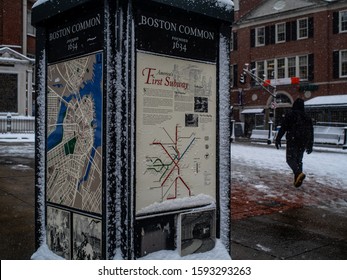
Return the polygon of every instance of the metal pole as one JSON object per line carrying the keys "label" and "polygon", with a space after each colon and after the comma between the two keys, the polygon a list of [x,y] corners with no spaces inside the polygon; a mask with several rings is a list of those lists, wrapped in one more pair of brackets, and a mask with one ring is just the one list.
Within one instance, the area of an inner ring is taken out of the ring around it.
{"label": "metal pole", "polygon": [[235,120],[231,120],[231,136],[230,141],[233,142],[235,141]]}
{"label": "metal pole", "polygon": [[272,137],[273,123],[272,119],[270,119],[269,124],[269,130],[267,143],[269,146],[272,142]]}

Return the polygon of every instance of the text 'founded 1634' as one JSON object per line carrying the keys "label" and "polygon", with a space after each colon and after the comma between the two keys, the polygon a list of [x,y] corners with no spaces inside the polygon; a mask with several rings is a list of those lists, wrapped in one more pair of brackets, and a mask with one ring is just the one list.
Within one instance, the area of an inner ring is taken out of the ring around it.
{"label": "text 'founded 1634'", "polygon": [[49,30],[48,35],[48,57],[50,62],[59,60],[74,56],[96,51],[103,48],[103,33],[104,25],[103,21],[104,15],[100,8],[100,11],[94,11],[91,13],[83,14],[83,16],[60,25],[59,23]]}
{"label": "text 'founded 1634'", "polygon": [[218,41],[218,30],[213,25],[209,24],[203,25],[199,24],[190,17],[183,18],[177,17],[165,17],[141,11],[137,14],[136,23],[137,21],[137,49],[176,56],[215,62],[216,60],[216,44]]}

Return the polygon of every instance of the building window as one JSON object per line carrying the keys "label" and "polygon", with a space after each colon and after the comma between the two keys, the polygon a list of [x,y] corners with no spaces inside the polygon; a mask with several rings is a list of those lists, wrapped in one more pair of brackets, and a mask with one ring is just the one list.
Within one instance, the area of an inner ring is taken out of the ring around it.
{"label": "building window", "polygon": [[266,78],[269,79],[274,79],[275,77],[275,71],[274,64],[274,60],[267,60],[266,63]]}
{"label": "building window", "polygon": [[344,50],[340,52],[340,71],[341,75],[339,76],[343,77],[347,77],[347,50]]}
{"label": "building window", "polygon": [[276,24],[276,43],[278,43],[285,42],[286,38],[286,27],[285,23],[279,23],[281,24]]}
{"label": "building window", "polygon": [[[304,56],[299,56],[280,58],[272,60],[261,61],[257,61],[255,64],[257,71],[256,73],[259,78],[266,80],[288,78],[294,77],[298,77],[302,80],[311,80],[309,73],[313,76],[313,59],[309,58],[313,55],[302,55]],[[337,62],[336,65],[340,65],[341,69],[341,72],[345,71],[345,75],[347,75],[347,50],[345,50],[341,56],[338,52],[337,54],[340,59],[341,63]]]}
{"label": "building window", "polygon": [[347,11],[342,11],[341,10],[339,19],[340,23],[339,25],[340,27],[340,32],[347,32]]}
{"label": "building window", "polygon": [[256,63],[256,74],[259,78],[264,79],[265,79],[265,63],[264,61],[260,61]]}
{"label": "building window", "polygon": [[306,55],[304,56],[299,56],[299,76],[300,80],[307,80],[308,78],[308,56]]}
{"label": "building window", "polygon": [[283,78],[285,78],[285,59],[283,58],[279,59],[277,59],[277,77],[278,79]]}
{"label": "building window", "polygon": [[32,13],[31,10],[27,10],[27,34],[31,35],[35,35],[36,34],[36,30],[32,24],[31,17],[32,17]]}
{"label": "building window", "polygon": [[265,27],[260,27],[256,28],[256,46],[264,46],[265,44]]}
{"label": "building window", "polygon": [[290,57],[287,59],[288,63],[288,77],[295,77],[296,75],[296,57]]}
{"label": "building window", "polygon": [[299,39],[303,39],[308,38],[308,19],[306,18],[302,19],[299,19],[298,22],[297,27],[298,25],[297,34],[297,38]]}

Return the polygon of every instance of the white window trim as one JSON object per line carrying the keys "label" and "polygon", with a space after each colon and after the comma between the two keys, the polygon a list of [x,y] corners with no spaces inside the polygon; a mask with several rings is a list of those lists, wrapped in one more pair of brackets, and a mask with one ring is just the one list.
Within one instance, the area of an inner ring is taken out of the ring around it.
{"label": "white window trim", "polygon": [[[305,81],[309,80],[308,79],[309,74],[308,72],[309,68],[309,64],[308,55],[299,55],[301,56],[297,56],[297,77],[301,78],[300,79],[300,80]],[[306,57],[307,63],[307,65],[305,65],[307,68],[307,77],[305,78],[300,77],[300,57]]]}
{"label": "white window trim", "polygon": [[[256,64],[256,75],[262,79],[265,79],[266,74],[265,70],[266,68],[265,61],[257,61]],[[260,76],[260,74],[258,70],[258,66],[259,64],[263,64],[263,76]]]}
{"label": "white window trim", "polygon": [[[255,28],[255,45],[256,47],[265,46],[265,28],[266,27],[263,26]],[[263,29],[264,33],[263,32],[264,36],[263,34],[264,39],[264,43],[260,44],[258,41],[258,31],[261,29]]]}
{"label": "white window trim", "polygon": [[347,13],[347,10],[342,10],[344,11],[340,11],[339,14],[339,33],[345,33],[347,32],[347,28],[346,30],[342,30],[342,13]]}
{"label": "white window trim", "polygon": [[[276,59],[268,59],[270,60],[265,60],[264,73],[265,73],[266,79],[274,79],[276,75]],[[272,69],[273,77],[268,77],[268,73],[269,69],[268,69],[269,67],[268,63],[269,61],[273,61],[273,65]]]}
{"label": "white window trim", "polygon": [[[308,53],[307,55],[293,56],[276,58],[276,59],[263,60],[255,62],[257,67],[258,64],[263,63],[264,65],[264,73],[265,77],[259,77],[266,80],[267,79],[278,79],[278,60],[280,59],[284,59],[285,74],[285,78],[289,78],[294,76],[289,76],[289,66],[288,59],[291,58],[295,58],[295,76],[293,77],[300,77],[300,80],[305,81],[309,80],[308,79],[308,74],[309,76],[308,70],[309,64],[308,66]],[[299,58],[305,56],[307,57],[307,66],[306,64],[307,70],[307,76],[305,79],[301,77],[300,76],[300,69]],[[268,77],[267,74],[269,70],[269,66],[268,63],[269,61],[273,61],[273,69],[270,69],[273,73],[273,77]],[[342,63],[340,63],[340,69],[341,71],[341,67]],[[340,56],[341,58],[341,54],[340,52]],[[258,76],[258,72],[257,70],[257,74]],[[347,50],[343,50],[346,51],[347,51]]]}
{"label": "white window trim", "polygon": [[295,77],[298,77],[298,72],[297,61],[297,59],[298,61],[297,56],[289,56],[291,57],[286,57],[285,61],[286,65],[285,68],[286,66],[286,77],[292,77],[290,76],[289,75],[289,60],[290,58],[294,58],[295,60]]}
{"label": "white window trim", "polygon": [[[308,23],[309,25],[308,18],[306,17],[304,18],[297,19],[297,40],[307,39],[308,38],[309,28]],[[306,30],[307,35],[303,37],[300,36],[300,21],[302,21],[305,20],[307,24]]]}
{"label": "white window trim", "polygon": [[[276,40],[276,43],[282,43],[286,42],[286,27],[285,23],[279,23],[275,25],[276,27],[276,32],[275,30],[276,34],[276,38],[275,36]],[[279,25],[283,25],[284,27],[284,39],[282,40],[278,40],[278,35],[279,35],[278,31],[278,27]]]}
{"label": "white window trim", "polygon": [[[346,52],[347,55],[347,49],[345,50],[340,50],[339,53],[339,77],[341,78],[345,78],[347,77],[347,73],[344,75],[342,75],[342,53],[345,52]],[[347,63],[347,58],[346,61]]]}
{"label": "white window trim", "polygon": [[284,77],[280,77],[282,78],[286,78],[287,76],[288,71],[287,70],[287,63],[286,58],[277,58],[275,61],[276,67],[275,76],[277,80],[278,78],[278,71],[279,67],[278,64],[278,60],[284,60]]}
{"label": "white window trim", "polygon": [[[29,10],[27,12],[27,35],[31,36],[36,37],[36,28],[32,25],[32,21],[31,16],[32,16],[32,12],[33,11]],[[32,28],[34,32],[30,32],[29,28],[30,30],[29,26],[32,27]]]}

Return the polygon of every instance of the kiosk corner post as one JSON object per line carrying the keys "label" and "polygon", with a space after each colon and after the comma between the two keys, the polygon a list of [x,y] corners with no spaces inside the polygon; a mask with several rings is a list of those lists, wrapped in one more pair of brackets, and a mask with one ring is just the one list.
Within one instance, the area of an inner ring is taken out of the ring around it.
{"label": "kiosk corner post", "polygon": [[230,223],[231,215],[231,198],[231,147],[230,143],[231,135],[233,135],[233,127],[231,127],[230,92],[230,45],[231,27],[229,24],[223,23],[220,28],[219,57],[219,154],[219,165],[220,163],[219,172],[219,194],[220,208],[219,212],[220,218],[220,238],[224,245],[228,250],[231,256],[231,221]]}
{"label": "kiosk corner post", "polygon": [[36,134],[35,135],[35,248],[37,249],[46,242],[45,237],[45,188],[44,190],[45,182],[45,157],[46,135],[45,131],[46,111],[45,103],[46,83],[46,51],[45,53],[46,36],[45,29],[37,25],[36,30],[36,36],[38,39],[36,45],[36,90],[35,125]]}

